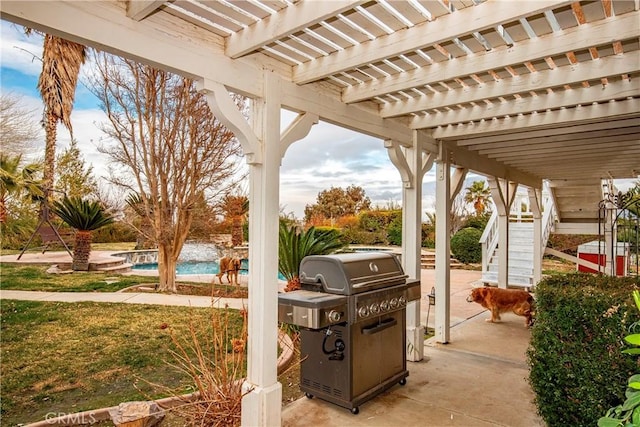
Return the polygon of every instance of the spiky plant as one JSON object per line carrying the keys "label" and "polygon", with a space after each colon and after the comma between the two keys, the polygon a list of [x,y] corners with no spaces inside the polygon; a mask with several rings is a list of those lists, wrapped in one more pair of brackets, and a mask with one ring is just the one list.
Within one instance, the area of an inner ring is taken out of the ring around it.
{"label": "spiky plant", "polygon": [[323,230],[319,230],[314,227],[305,230],[301,230],[294,226],[281,222],[279,233],[279,256],[278,265],[279,271],[287,280],[286,292],[300,288],[299,271],[300,263],[305,256],[312,255],[323,255],[332,253],[346,246],[340,239],[341,235],[336,229]]}
{"label": "spiky plant", "polygon": [[54,202],[53,212],[57,215],[67,224],[76,230],[73,257],[72,266],[73,270],[82,271],[88,270],[91,245],[92,231],[110,224],[114,222],[114,217],[106,211],[100,202],[85,200],[79,197],[72,197],[70,198],[65,196],[63,200]]}

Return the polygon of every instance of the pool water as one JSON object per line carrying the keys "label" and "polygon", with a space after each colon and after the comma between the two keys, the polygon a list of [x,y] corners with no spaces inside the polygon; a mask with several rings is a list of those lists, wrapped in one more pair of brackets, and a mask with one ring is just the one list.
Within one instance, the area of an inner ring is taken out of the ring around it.
{"label": "pool water", "polygon": [[[201,274],[217,274],[219,271],[219,263],[216,261],[198,261],[196,262],[183,262],[178,264],[176,270],[176,274],[180,275]],[[148,264],[138,264],[133,266],[132,270],[158,270],[158,263],[150,263]],[[241,269],[239,273],[241,275],[246,275],[248,271],[247,260],[242,260]]]}

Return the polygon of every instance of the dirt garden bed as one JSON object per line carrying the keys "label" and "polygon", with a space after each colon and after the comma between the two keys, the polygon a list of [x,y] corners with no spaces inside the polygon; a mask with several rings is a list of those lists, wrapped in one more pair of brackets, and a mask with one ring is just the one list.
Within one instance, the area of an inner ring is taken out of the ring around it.
{"label": "dirt garden bed", "polygon": [[[214,284],[204,284],[176,283],[177,294],[185,295],[204,296],[211,296],[221,298],[248,298],[248,290],[246,287]],[[137,292],[160,293],[156,288],[158,283],[143,283],[123,290],[122,292]]]}

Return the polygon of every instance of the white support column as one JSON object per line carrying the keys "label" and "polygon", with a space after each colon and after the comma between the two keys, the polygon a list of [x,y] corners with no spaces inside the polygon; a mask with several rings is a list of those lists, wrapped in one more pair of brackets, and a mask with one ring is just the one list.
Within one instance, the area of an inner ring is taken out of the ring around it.
{"label": "white support column", "polygon": [[448,343],[450,338],[450,221],[451,195],[450,164],[449,153],[444,144],[440,143],[440,151],[436,163],[436,244],[435,291],[436,295],[435,316],[435,339],[441,343]]}
{"label": "white support column", "polygon": [[251,220],[249,224],[249,273],[247,378],[243,386],[242,414],[241,425],[254,427],[281,425],[281,406],[282,386],[277,381],[277,340],[278,336],[277,305],[278,284],[277,271],[279,200],[279,173],[281,154],[279,80],[266,71],[264,77],[265,94],[263,98],[252,100],[251,127],[230,97],[225,87],[220,83],[204,79],[198,82],[198,90],[206,96],[209,106],[219,120],[233,132],[240,142],[250,168],[249,213]]}
{"label": "white support column", "polygon": [[528,188],[530,209],[533,215],[533,284],[535,287],[542,277],[542,260],[544,248],[542,246],[542,195],[540,189]]}
{"label": "white support column", "polygon": [[243,392],[247,393],[242,399],[242,417],[241,422],[243,426],[275,426],[281,424],[281,406],[282,386],[277,381],[277,346],[278,324],[277,319],[278,269],[279,170],[280,166],[280,120],[279,79],[273,77],[270,72],[265,72],[264,79],[265,91],[263,99],[253,100],[251,115],[253,127],[261,142],[262,163],[252,163],[250,168],[249,237],[249,268],[248,355],[247,378],[243,386]]}
{"label": "white support column", "polygon": [[[403,149],[398,142],[389,140],[385,141],[385,147],[392,162],[400,172],[403,182],[403,201],[402,258],[402,262],[405,273],[412,279],[420,279],[421,273],[421,241],[422,181],[424,174],[432,167],[434,155],[422,153],[421,145],[417,131],[414,131],[414,143],[412,147]],[[407,347],[407,360],[414,361],[422,360],[424,356],[424,328],[421,323],[421,300],[409,302],[406,308]]]}
{"label": "white support column", "polygon": [[508,285],[508,273],[509,269],[508,265],[509,243],[509,217],[511,205],[515,197],[517,184],[498,178],[490,178],[488,181],[494,203],[498,211],[498,246],[499,250],[498,263],[498,287],[506,289]]}
{"label": "white support column", "polygon": [[[612,276],[616,276],[616,265],[614,258],[616,255],[613,245],[617,240],[617,230],[614,222],[617,211],[617,206],[610,200],[606,202],[605,209],[604,240],[604,251],[605,261],[604,274]],[[612,183],[609,188],[614,188]]]}

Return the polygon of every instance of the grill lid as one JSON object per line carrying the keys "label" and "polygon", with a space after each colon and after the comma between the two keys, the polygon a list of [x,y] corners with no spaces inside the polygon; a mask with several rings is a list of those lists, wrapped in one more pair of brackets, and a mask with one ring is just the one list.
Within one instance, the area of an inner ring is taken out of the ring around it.
{"label": "grill lid", "polygon": [[356,253],[325,255],[314,255],[305,257],[302,261],[300,267],[300,281],[303,289],[315,290],[344,295],[350,295],[405,283],[406,276],[397,257],[393,253],[381,252],[369,252],[367,253]]}

